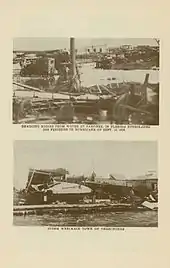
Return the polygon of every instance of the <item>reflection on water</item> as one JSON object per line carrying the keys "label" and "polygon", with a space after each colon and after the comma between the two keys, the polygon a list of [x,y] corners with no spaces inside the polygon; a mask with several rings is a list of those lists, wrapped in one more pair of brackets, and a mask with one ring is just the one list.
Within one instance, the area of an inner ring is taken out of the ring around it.
{"label": "reflection on water", "polygon": [[74,215],[68,214],[60,213],[56,215],[49,215],[49,214],[38,216],[40,215],[26,216],[27,217],[21,216],[14,216],[13,220],[13,224],[19,226],[94,226],[125,227],[158,227],[158,211],[145,211],[143,212],[122,212],[102,213]]}

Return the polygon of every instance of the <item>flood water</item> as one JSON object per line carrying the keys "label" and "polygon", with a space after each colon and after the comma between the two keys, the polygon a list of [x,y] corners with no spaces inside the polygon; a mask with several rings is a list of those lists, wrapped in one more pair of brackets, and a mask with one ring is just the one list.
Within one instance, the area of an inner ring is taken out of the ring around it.
{"label": "flood water", "polygon": [[87,227],[87,226],[110,227],[158,227],[158,211],[144,211],[140,212],[118,212],[100,213],[75,215],[60,213],[56,215],[51,215],[47,214],[45,215],[41,215],[19,216],[13,216],[13,224],[17,226],[51,226],[55,227],[60,226],[82,226]]}
{"label": "flood water", "polygon": [[[81,83],[82,86],[87,87],[98,84],[101,85],[106,85],[112,83],[132,82],[143,83],[147,72],[149,75],[149,82],[152,83],[158,83],[159,81],[159,71],[157,70],[110,70],[96,69],[95,67],[95,63],[83,63],[78,65]],[[15,63],[12,68],[15,69]]]}
{"label": "flood water", "polygon": [[152,83],[158,83],[159,81],[159,71],[155,70],[125,70],[110,70],[96,69],[94,63],[89,63],[87,64],[82,64],[82,66],[79,70],[81,78],[82,84],[82,85],[86,87],[91,86],[97,84],[101,84],[106,85],[111,83],[132,82],[142,83],[144,82],[146,73],[150,74],[149,75],[149,82]]}

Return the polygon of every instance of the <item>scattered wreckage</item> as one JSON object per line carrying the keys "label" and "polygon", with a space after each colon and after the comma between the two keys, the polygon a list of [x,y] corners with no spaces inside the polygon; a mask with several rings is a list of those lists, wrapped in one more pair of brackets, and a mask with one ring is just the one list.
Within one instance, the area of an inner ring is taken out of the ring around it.
{"label": "scattered wreckage", "polygon": [[118,85],[114,83],[107,85],[95,85],[88,88],[83,88],[79,91],[75,91],[71,90],[67,92],[64,90],[54,93],[49,93],[33,87],[19,83],[13,82],[15,86],[26,89],[24,90],[15,90],[13,98],[13,123],[29,123],[45,121],[49,121],[52,123],[95,123],[106,122],[118,124],[159,125],[159,84],[149,84],[148,81],[149,75],[147,74],[143,85],[132,83],[121,83]]}
{"label": "scattered wreckage", "polygon": [[[29,169],[28,179],[25,188],[22,192],[22,196],[20,193],[20,198],[17,203],[14,202],[13,212],[15,216],[49,213],[85,213],[127,211],[156,210],[158,209],[158,195],[156,191],[151,192],[145,189],[146,196],[140,197],[139,190],[123,184],[118,181],[102,182],[98,182],[91,177],[87,179],[83,176],[76,178],[77,182],[75,182],[75,177],[68,177],[67,171],[63,169],[48,170]],[[16,195],[16,190],[13,194]]]}

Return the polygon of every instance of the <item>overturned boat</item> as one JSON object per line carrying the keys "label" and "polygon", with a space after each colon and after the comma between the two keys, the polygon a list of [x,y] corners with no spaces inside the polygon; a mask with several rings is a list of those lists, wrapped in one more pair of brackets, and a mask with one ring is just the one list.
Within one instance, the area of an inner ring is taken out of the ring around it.
{"label": "overturned boat", "polygon": [[92,190],[88,187],[81,184],[74,183],[70,183],[65,181],[65,174],[59,174],[55,177],[50,171],[47,171],[37,170],[34,169],[29,171],[27,186],[26,185],[25,193],[26,203],[29,204],[50,204],[59,202],[74,203],[80,202],[82,200],[87,196],[89,196],[92,192]]}

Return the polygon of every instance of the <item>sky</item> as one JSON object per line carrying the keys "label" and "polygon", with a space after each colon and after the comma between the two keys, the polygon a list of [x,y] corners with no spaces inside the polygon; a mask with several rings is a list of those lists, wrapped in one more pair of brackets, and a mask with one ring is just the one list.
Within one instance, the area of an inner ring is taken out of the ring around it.
{"label": "sky", "polygon": [[98,176],[107,176],[112,173],[125,175],[125,177],[142,175],[149,171],[153,170],[157,171],[157,143],[150,141],[137,141],[135,142],[127,141],[53,141],[14,141],[14,185],[17,189],[21,189],[25,188],[29,168],[64,168],[68,169],[71,175],[90,175],[94,169],[97,175]]}
{"label": "sky", "polygon": [[[21,37],[23,38],[18,37],[13,39],[13,49],[16,50],[26,50],[31,51],[36,50],[40,51],[45,50],[64,49],[64,48],[68,49],[69,47],[69,38],[49,37]],[[157,45],[157,44],[154,38],[120,38],[92,38],[76,38],[75,41],[76,47],[79,51],[83,51],[85,47],[95,45],[103,45],[107,44],[110,47],[116,47],[120,46],[124,44],[130,44],[135,46],[138,45]]]}

